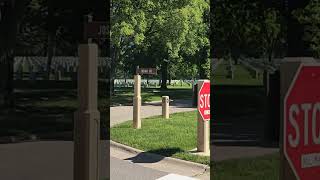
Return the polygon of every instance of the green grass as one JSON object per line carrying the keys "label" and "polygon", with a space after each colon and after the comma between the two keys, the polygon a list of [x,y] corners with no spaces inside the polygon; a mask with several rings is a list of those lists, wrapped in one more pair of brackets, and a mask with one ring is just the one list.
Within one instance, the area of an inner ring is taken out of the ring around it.
{"label": "green grass", "polygon": [[[69,132],[72,134],[73,130],[73,126],[74,112],[78,109],[77,92],[72,90],[52,91],[41,90],[43,91],[35,92],[30,91],[18,92],[15,94],[16,106],[15,110],[9,112],[1,111],[0,121],[2,125],[0,128],[0,136],[21,136],[25,137],[28,135],[33,134],[42,137],[44,136]],[[106,103],[108,103],[105,96],[99,96],[99,107],[100,113],[101,127],[109,127],[109,119],[104,108],[108,107]],[[69,135],[66,139],[70,139],[73,137]]]}
{"label": "green grass", "polygon": [[275,180],[279,180],[279,171],[280,165],[279,154],[271,154],[273,155],[268,155],[260,157],[252,158],[240,159],[232,160],[228,160],[216,163],[212,162],[211,169],[211,179],[218,180]]}
{"label": "green grass", "polygon": [[195,112],[188,112],[172,114],[170,119],[166,120],[158,116],[145,119],[142,122],[142,128],[138,130],[132,128],[132,121],[129,121],[112,128],[111,129],[111,139],[117,142],[148,152],[160,154],[164,156],[177,158],[189,161],[205,164],[209,164],[209,157],[202,157],[191,154],[189,151],[196,148],[197,133],[196,131],[197,123],[196,119],[198,114],[194,111]]}
{"label": "green grass", "polygon": [[[169,96],[171,100],[172,99],[191,99],[192,97],[192,89],[191,87],[187,88],[182,87],[176,88],[169,87],[167,90],[162,90],[159,88],[142,88],[141,91],[142,102],[161,101],[161,96]],[[111,104],[128,104],[132,103],[133,95],[134,97],[134,92],[133,88],[118,88],[114,95],[112,96],[111,100]]]}
{"label": "green grass", "polygon": [[227,66],[226,62],[223,62],[223,63],[219,65],[214,73],[213,78],[213,84],[218,85],[262,85],[263,81],[262,76],[261,76],[257,79],[256,79],[251,76],[249,71],[242,65],[234,65],[235,70],[234,71],[234,79],[228,78],[227,77],[228,72],[227,70]]}

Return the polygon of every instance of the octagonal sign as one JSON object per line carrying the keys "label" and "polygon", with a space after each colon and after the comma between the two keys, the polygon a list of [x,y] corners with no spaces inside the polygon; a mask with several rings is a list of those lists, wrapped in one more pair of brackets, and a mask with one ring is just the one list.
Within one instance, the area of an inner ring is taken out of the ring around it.
{"label": "octagonal sign", "polygon": [[198,110],[200,114],[202,117],[203,121],[209,121],[210,119],[210,81],[204,81],[198,93]]}
{"label": "octagonal sign", "polygon": [[297,179],[302,180],[320,180],[320,65],[302,65],[299,68],[288,90],[284,100],[284,153]]}

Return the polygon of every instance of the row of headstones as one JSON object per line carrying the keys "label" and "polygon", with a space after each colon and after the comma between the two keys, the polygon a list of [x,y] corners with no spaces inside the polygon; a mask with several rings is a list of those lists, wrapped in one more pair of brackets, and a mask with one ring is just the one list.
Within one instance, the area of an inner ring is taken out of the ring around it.
{"label": "row of headstones", "polygon": [[[32,60],[28,58],[21,58],[17,57],[15,60],[15,65],[14,63],[15,69],[15,77],[17,80],[21,80],[25,78],[32,80],[43,79],[46,75],[46,62],[43,59],[35,58]],[[68,76],[71,80],[75,80],[77,77],[78,66],[78,62],[74,59],[69,60],[57,59],[57,61],[53,61],[51,74],[54,74],[54,79],[57,80],[62,80],[63,75],[64,76]],[[100,58],[101,66],[98,67],[98,73],[104,75],[107,71],[108,66],[102,66],[108,64],[105,62],[106,58],[102,59],[103,58]],[[27,67],[27,73],[26,70],[22,67],[24,67],[25,64]]]}
{"label": "row of headstones", "polygon": [[[29,67],[29,72],[24,72],[22,67],[21,65],[15,73],[15,78],[18,80],[23,80],[26,75],[29,80],[33,80],[44,79],[44,78],[46,75],[46,71],[34,71],[34,69],[32,65],[30,69]],[[62,80],[63,77],[67,77],[69,76],[71,80],[76,80],[77,77],[78,67],[71,67],[68,69],[61,68],[57,67],[50,73],[53,74],[54,74],[54,79],[57,80]],[[103,74],[104,76],[104,72],[107,70],[105,68],[101,67],[99,67],[98,70],[99,74]]]}
{"label": "row of headstones", "polygon": [[[249,71],[249,72],[251,76],[252,77],[256,79],[260,78],[263,71],[265,69],[269,72],[273,72],[279,68],[280,67],[280,63],[282,59],[275,59],[273,64],[263,63],[266,61],[263,59],[249,59],[245,61],[241,60],[238,61]],[[234,79],[234,75],[235,67],[232,62],[233,61],[229,61],[227,67],[227,78]]]}
{"label": "row of headstones", "polygon": [[232,60],[230,58],[227,63],[228,63],[227,66],[227,70],[226,68],[227,72],[227,78],[234,79],[234,75],[235,67],[233,64]]}
{"label": "row of headstones", "polygon": [[[29,66],[35,66],[37,70],[38,69],[44,71],[46,70],[47,62],[47,58],[45,57],[16,57],[14,67],[15,65],[15,70],[19,68],[16,68],[21,64],[25,64]],[[70,67],[78,67],[79,64],[78,63],[79,58],[77,57],[56,57],[52,59],[51,69],[55,69],[58,67],[62,67],[65,69],[70,69]],[[107,58],[100,57],[99,60],[98,66],[106,68],[110,66],[110,63]]]}
{"label": "row of headstones", "polygon": [[248,71],[249,71],[250,74],[252,78],[258,79],[260,77],[261,73],[260,74],[261,70],[253,66],[249,63],[241,60],[238,61],[244,66],[244,68]]}
{"label": "row of headstones", "polygon": [[[116,80],[114,84],[116,88],[117,87],[132,87],[134,86],[134,82],[131,80],[124,81]],[[150,81],[142,81],[141,84],[142,87],[157,87],[159,84],[159,80],[152,80]],[[177,80],[172,80],[171,83],[172,86],[183,86],[183,84],[187,84],[188,86],[192,86],[193,83],[191,81]],[[169,79],[167,83],[169,84]]]}

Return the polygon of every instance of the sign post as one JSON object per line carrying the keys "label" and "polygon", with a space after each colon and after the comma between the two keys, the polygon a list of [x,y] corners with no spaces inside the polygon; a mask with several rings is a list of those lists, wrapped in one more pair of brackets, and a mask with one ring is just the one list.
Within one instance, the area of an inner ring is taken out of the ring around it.
{"label": "sign post", "polygon": [[198,115],[197,140],[197,151],[204,154],[205,155],[210,155],[210,81],[208,80],[199,80],[198,83]]}
{"label": "sign post", "polygon": [[291,72],[288,77],[283,75],[281,80],[282,85],[281,90],[283,100],[282,111],[283,118],[282,123],[282,141],[281,146],[282,162],[281,166],[282,170],[280,179],[305,180],[315,180],[320,179],[320,100],[320,64],[312,63],[291,62],[281,66],[282,73]]}
{"label": "sign post", "polygon": [[141,76],[138,74],[134,76],[135,83],[134,86],[134,90],[133,107],[133,127],[136,129],[140,129],[141,127]]}
{"label": "sign post", "polygon": [[98,46],[95,44],[83,44],[79,46],[79,58],[80,58],[78,79],[78,95],[80,107],[75,113],[74,126],[75,130],[74,135],[74,180],[99,180],[99,160],[100,138],[100,114],[97,108],[97,87],[98,77],[97,79]]}
{"label": "sign post", "polygon": [[88,23],[85,23],[84,36],[86,43],[79,46],[78,50],[79,56],[78,83],[78,90],[79,108],[74,115],[74,180],[99,180],[100,158],[99,160],[100,152],[100,113],[98,110],[97,96],[98,98],[98,45],[92,43],[90,33],[86,26],[92,24],[92,16],[88,16]]}

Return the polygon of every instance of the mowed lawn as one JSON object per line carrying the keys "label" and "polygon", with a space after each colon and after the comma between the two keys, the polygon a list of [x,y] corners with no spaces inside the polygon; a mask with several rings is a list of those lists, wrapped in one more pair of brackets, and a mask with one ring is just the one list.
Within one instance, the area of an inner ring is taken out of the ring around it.
{"label": "mowed lawn", "polygon": [[228,73],[227,68],[228,67],[226,63],[227,62],[222,62],[217,68],[213,74],[212,83],[215,85],[252,85],[256,86],[258,85],[262,85],[263,81],[262,75],[258,78],[257,79],[252,76],[248,70],[244,66],[240,64],[238,65],[234,65],[234,79],[228,78],[227,77]]}
{"label": "mowed lawn", "polygon": [[279,176],[280,164],[279,153],[273,154],[260,157],[230,160],[223,161],[215,163],[216,162],[212,162],[211,167],[211,179],[216,180],[279,180]]}
{"label": "mowed lawn", "polygon": [[[174,86],[169,86],[167,90],[163,90],[159,88],[142,88],[141,90],[141,94],[142,102],[162,101],[161,100],[162,96],[169,96],[171,100],[172,99],[176,99],[175,100],[179,99],[190,100],[192,99],[192,87],[190,86],[185,86],[179,87],[181,86],[172,87]],[[114,95],[111,98],[111,104],[116,104],[114,105],[120,104],[125,105],[132,104],[132,100],[134,95],[134,90],[131,86],[131,88],[117,88]]]}
{"label": "mowed lawn", "polygon": [[142,128],[137,130],[132,128],[132,120],[111,128],[111,139],[114,141],[139,149],[149,152],[159,154],[168,157],[172,157],[195,162],[205,164],[209,164],[209,157],[203,157],[191,154],[189,151],[196,148],[197,134],[196,130],[197,124],[197,111],[191,112],[177,113],[171,115],[170,119],[166,120],[159,116],[149,118],[142,120]]}

